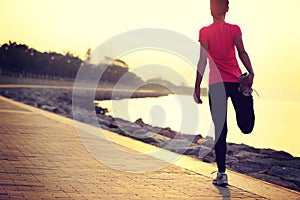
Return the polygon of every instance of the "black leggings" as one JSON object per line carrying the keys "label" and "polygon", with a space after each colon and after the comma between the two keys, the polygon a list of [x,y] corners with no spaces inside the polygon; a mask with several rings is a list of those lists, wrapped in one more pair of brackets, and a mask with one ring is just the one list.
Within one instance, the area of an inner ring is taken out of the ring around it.
{"label": "black leggings", "polygon": [[226,153],[227,149],[226,144],[227,130],[227,103],[228,97],[230,97],[234,107],[236,114],[236,118],[237,124],[241,131],[246,134],[251,133],[254,127],[255,119],[253,104],[253,100],[252,96],[247,97],[238,91],[239,83],[232,83],[226,82],[224,83],[219,83],[213,84],[209,86],[209,102],[212,118],[215,128],[215,148],[216,160],[219,172],[225,172],[226,168]]}

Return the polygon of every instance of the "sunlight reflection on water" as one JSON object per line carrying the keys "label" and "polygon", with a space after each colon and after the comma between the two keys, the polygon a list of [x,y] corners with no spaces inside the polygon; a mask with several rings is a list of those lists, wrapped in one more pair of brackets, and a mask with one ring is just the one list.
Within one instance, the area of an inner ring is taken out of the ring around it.
{"label": "sunlight reflection on water", "polygon": [[[174,130],[189,134],[200,134],[205,137],[206,135],[213,136],[213,127],[209,110],[208,98],[203,98],[203,105],[195,105],[191,96],[184,96],[170,95],[165,97],[153,98],[127,99],[110,101],[98,101],[100,106],[108,109],[110,115],[133,122],[141,117],[145,123],[161,127],[170,127]],[[298,102],[273,101],[274,100],[258,99],[254,99],[255,104],[256,124],[253,133],[246,136],[240,132],[236,124],[234,111],[229,99],[228,106],[228,141],[230,142],[247,144],[259,148],[270,148],[278,150],[283,150],[288,152],[295,156],[300,156],[300,151],[299,144],[300,136],[298,133],[298,127],[299,119],[296,114],[300,112],[300,106]],[[196,108],[197,112],[194,112]]]}

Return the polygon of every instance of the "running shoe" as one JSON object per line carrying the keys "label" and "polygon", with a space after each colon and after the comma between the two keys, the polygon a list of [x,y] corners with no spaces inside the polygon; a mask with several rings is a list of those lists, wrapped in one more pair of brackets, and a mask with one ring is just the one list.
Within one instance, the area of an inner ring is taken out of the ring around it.
{"label": "running shoe", "polygon": [[253,89],[252,89],[248,79],[249,75],[248,73],[245,73],[241,75],[238,80],[239,81],[239,85],[238,89],[240,93],[241,92],[244,96],[252,96]]}
{"label": "running shoe", "polygon": [[213,181],[214,186],[215,185],[224,187],[228,185],[228,178],[226,173],[219,173],[218,171],[217,176]]}

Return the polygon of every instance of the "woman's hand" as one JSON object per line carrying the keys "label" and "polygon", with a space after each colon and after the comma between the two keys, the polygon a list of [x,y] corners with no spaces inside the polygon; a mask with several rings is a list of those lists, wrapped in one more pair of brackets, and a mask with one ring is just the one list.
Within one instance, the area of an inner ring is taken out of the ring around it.
{"label": "woman's hand", "polygon": [[249,75],[247,79],[248,83],[250,86],[251,88],[253,84],[254,74],[255,73],[249,73]]}
{"label": "woman's hand", "polygon": [[198,104],[202,104],[202,101],[200,97],[200,90],[201,92],[200,88],[199,86],[199,88],[195,88],[193,96],[194,97],[194,101]]}

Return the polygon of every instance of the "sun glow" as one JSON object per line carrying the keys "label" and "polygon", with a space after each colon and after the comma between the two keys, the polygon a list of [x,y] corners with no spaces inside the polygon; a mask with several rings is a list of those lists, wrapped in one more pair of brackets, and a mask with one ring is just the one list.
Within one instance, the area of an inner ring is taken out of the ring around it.
{"label": "sun glow", "polygon": [[[0,43],[5,43],[10,40],[25,44],[42,51],[55,51],[60,52],[71,51],[83,58],[88,48],[94,49],[105,40],[117,34],[134,29],[151,27],[168,29],[181,33],[197,42],[198,36],[198,30],[203,26],[212,22],[209,9],[209,1],[191,0],[187,2],[176,2],[169,0],[154,0],[150,2],[135,0],[126,1],[118,0],[106,0],[98,1],[94,0],[76,1],[69,0],[63,1],[57,0],[49,1],[29,0],[25,1],[13,0],[1,0],[0,5],[0,20],[1,26]],[[287,97],[293,90],[293,94],[300,92],[299,76],[300,70],[297,53],[300,52],[300,28],[297,24],[299,16],[300,1],[296,0],[283,1],[279,0],[275,2],[271,0],[246,0],[242,1],[230,1],[230,9],[226,21],[238,24],[243,32],[244,43],[252,61],[256,73],[255,86],[265,96],[269,96],[275,92],[281,91],[281,96]],[[143,63],[128,58],[127,63]],[[180,71],[175,62],[169,65]],[[192,81],[194,78],[194,73],[189,75]],[[157,61],[159,65],[165,61]]]}

